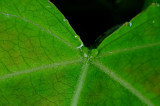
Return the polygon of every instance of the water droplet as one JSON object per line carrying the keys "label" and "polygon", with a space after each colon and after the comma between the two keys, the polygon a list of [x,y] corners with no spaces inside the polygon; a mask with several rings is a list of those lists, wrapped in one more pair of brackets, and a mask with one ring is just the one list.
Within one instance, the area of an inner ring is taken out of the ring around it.
{"label": "water droplet", "polygon": [[130,28],[132,25],[132,23],[130,21],[129,24]]}
{"label": "water droplet", "polygon": [[66,22],[66,19],[64,17],[63,21]]}
{"label": "water droplet", "polygon": [[76,38],[79,36],[75,35],[75,39]]}
{"label": "water droplet", "polygon": [[48,0],[48,3],[52,3],[50,2],[52,1]]}
{"label": "water droplet", "polygon": [[79,40],[77,41],[79,41],[81,45],[76,48],[81,49],[84,45],[79,36],[77,35],[73,36],[77,39]]}
{"label": "water droplet", "polygon": [[51,6],[47,6],[47,8],[51,8]]}
{"label": "water droplet", "polygon": [[88,57],[89,56],[85,53],[84,52],[84,57]]}
{"label": "water droplet", "polygon": [[81,45],[78,47],[76,48],[82,48],[84,46],[82,42]]}

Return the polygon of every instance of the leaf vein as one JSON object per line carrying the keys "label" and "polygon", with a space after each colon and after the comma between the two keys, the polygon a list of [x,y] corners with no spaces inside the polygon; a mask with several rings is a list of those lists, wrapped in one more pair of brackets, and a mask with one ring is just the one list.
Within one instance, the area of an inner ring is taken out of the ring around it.
{"label": "leaf vein", "polygon": [[113,51],[106,52],[96,57],[97,58],[105,57],[113,55],[124,52],[133,51],[141,49],[149,48],[153,47],[158,46],[160,45],[160,42],[158,42],[154,43],[145,45],[142,45],[134,47],[121,49]]}
{"label": "leaf vein", "polygon": [[43,31],[44,31],[49,34],[53,36],[58,39],[69,47],[73,49],[77,50],[76,47],[75,47],[65,40],[59,36],[51,32],[50,30],[46,29],[38,24],[31,21],[23,17],[22,17],[15,15],[2,12],[0,12],[0,14],[4,14],[3,15],[12,17],[23,20],[23,21],[33,25],[38,28],[42,30]]}
{"label": "leaf vein", "polygon": [[12,73],[1,76],[0,75],[0,80],[2,80],[15,77],[21,75],[27,74],[35,72],[39,72],[37,71],[42,70],[44,71],[46,69],[51,69],[58,66],[65,66],[69,64],[73,64],[83,61],[80,59],[76,59],[72,60],[68,60],[61,62],[56,62],[51,64],[45,65],[41,65],[41,66],[28,69],[17,71],[16,71]]}
{"label": "leaf vein", "polygon": [[77,106],[79,98],[80,98],[80,94],[82,90],[87,74],[89,65],[89,60],[86,60],[83,65],[82,68],[81,73],[79,77],[78,83],[77,84],[76,89],[73,96],[71,103],[71,106]]}
{"label": "leaf vein", "polygon": [[[119,36],[106,44],[99,49],[101,50],[105,47],[112,44],[114,42],[127,35],[127,33],[131,33],[131,31],[136,30],[134,29],[138,28],[143,25],[147,22],[149,22],[149,20],[151,20],[155,18],[160,17],[160,15],[156,15],[158,16],[154,16],[148,19],[136,26],[130,30],[126,31],[128,32],[123,33]],[[113,36],[114,34],[114,33],[118,33],[116,32],[118,31],[122,28],[125,26],[122,26],[121,28],[116,31],[112,34],[106,38],[106,39]],[[135,16],[135,18],[136,18],[136,17]]]}
{"label": "leaf vein", "polygon": [[145,104],[147,104],[149,106],[154,106],[154,104],[147,98],[137,90],[130,84],[123,79],[107,67],[105,65],[98,61],[96,61],[91,64],[93,64],[100,69],[110,77],[114,80],[116,81],[125,88],[129,90],[127,91],[129,91],[139,99]]}

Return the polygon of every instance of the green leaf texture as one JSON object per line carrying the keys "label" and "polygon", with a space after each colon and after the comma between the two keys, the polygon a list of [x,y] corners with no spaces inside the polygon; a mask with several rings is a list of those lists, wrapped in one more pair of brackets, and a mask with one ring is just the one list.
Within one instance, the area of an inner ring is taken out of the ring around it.
{"label": "green leaf texture", "polygon": [[108,37],[99,45],[97,49],[90,50],[82,45],[84,44],[79,37],[70,26],[67,20],[58,10],[53,4],[46,0],[0,0],[0,105],[3,106],[105,106],[109,105],[124,106],[142,106],[148,105],[152,106],[156,105],[160,105],[160,36],[160,9],[159,4],[153,4],[146,10],[127,23],[126,23],[119,29]]}

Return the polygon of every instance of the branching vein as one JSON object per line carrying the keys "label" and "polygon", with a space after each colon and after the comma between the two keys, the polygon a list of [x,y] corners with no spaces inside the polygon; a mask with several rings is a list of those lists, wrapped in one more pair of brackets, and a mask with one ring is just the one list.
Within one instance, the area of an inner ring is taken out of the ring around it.
{"label": "branching vein", "polygon": [[80,60],[82,59],[76,59],[74,60],[70,60],[61,62],[57,62],[52,64],[44,65],[37,67],[32,68],[24,70],[17,71],[9,74],[3,75],[5,76],[0,76],[0,80],[2,80],[14,77],[21,75],[28,74],[33,72],[37,72],[41,70],[42,71],[44,71],[46,69],[51,69],[58,66],[65,66],[69,64],[74,64],[82,61]]}
{"label": "branching vein", "polygon": [[83,85],[85,81],[88,69],[89,65],[88,60],[86,60],[82,68],[80,76],[77,84],[76,89],[73,96],[71,103],[71,106],[77,106],[79,98],[80,98],[80,94],[83,87]]}
{"label": "branching vein", "polygon": [[2,12],[0,12],[0,14],[2,14],[9,17],[9,16],[12,17],[22,20],[30,24],[31,24],[40,29],[43,31],[45,31],[45,32],[50,34],[51,35],[55,37],[61,41],[65,44],[73,49],[78,49],[72,45],[68,42],[64,40],[64,39],[57,35],[51,32],[50,30],[46,29],[38,24],[31,21],[23,17],[22,17],[15,15]]}

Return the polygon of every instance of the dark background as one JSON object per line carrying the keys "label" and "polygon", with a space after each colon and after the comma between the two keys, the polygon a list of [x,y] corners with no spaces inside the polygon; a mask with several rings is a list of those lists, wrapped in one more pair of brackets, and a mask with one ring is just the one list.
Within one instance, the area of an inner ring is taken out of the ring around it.
{"label": "dark background", "polygon": [[85,45],[86,46],[90,48],[93,48],[97,46],[103,38],[105,34],[103,33],[106,32],[108,29],[109,31],[108,35],[114,31],[121,25],[125,22],[128,21],[142,11],[147,6],[143,4],[149,5],[149,3],[147,4],[146,1],[147,1],[151,2],[152,0],[51,0],[57,7],[65,16],[69,21],[71,25],[76,32],[81,38]]}

